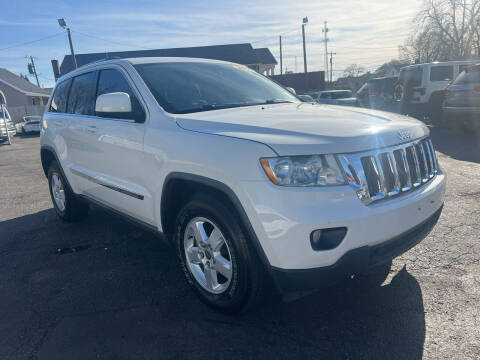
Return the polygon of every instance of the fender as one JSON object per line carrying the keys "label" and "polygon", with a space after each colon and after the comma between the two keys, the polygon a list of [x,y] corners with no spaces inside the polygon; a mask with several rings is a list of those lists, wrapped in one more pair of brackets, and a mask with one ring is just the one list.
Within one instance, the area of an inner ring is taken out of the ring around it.
{"label": "fender", "polygon": [[169,193],[167,187],[171,180],[182,180],[212,188],[224,194],[234,207],[239,216],[244,229],[246,230],[257,253],[262,263],[267,271],[270,272],[271,266],[261,245],[246,213],[240,201],[232,189],[222,182],[202,176],[188,173],[178,172],[172,172],[167,175],[163,185],[161,199],[161,214],[162,228],[165,229],[165,225],[167,222],[167,197]]}

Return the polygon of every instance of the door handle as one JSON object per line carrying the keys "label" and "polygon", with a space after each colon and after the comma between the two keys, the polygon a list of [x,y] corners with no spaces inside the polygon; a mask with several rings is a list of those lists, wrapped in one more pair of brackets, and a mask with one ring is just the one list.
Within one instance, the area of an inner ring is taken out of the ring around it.
{"label": "door handle", "polygon": [[97,127],[93,125],[92,125],[90,126],[89,126],[86,128],[87,132],[92,133],[96,133],[97,131]]}
{"label": "door handle", "polygon": [[64,125],[63,122],[64,121],[57,120],[56,119],[55,124],[57,127],[62,127]]}

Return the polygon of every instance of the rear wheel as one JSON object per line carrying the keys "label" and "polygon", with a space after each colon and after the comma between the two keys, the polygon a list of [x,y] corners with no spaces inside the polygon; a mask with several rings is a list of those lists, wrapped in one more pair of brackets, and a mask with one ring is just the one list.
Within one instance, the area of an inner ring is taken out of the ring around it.
{"label": "rear wheel", "polygon": [[54,160],[50,165],[48,173],[49,188],[52,201],[55,210],[58,216],[64,221],[71,222],[79,221],[88,216],[88,210],[89,208],[88,203],[84,201],[74,194],[61,172],[57,163]]}
{"label": "rear wheel", "polygon": [[430,123],[435,124],[441,126],[443,125],[443,116],[442,105],[444,97],[444,96],[443,92],[438,92],[432,94],[429,101],[427,105],[427,111],[426,111],[428,118],[429,116]]}
{"label": "rear wheel", "polygon": [[261,301],[264,288],[264,270],[254,250],[248,245],[249,241],[245,232],[239,224],[236,214],[224,203],[214,198],[203,195],[197,195],[183,207],[178,216],[176,224],[175,240],[183,271],[188,283],[202,301],[215,308],[229,312],[235,312],[246,311],[257,305]]}

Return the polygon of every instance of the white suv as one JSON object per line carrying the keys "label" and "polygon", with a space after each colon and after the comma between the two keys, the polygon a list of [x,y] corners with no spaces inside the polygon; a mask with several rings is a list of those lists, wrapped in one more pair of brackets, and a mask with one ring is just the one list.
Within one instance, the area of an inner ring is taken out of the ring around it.
{"label": "white suv", "polygon": [[90,201],[107,207],[165,235],[176,247],[187,281],[204,302],[228,311],[244,310],[257,303],[272,282],[281,293],[314,288],[369,271],[399,255],[423,239],[435,224],[442,210],[446,176],[439,168],[427,127],[417,120],[395,114],[363,109],[304,103],[282,87],[244,66],[221,61],[181,58],[136,58],[102,61],[81,67],[59,79],[43,118],[41,130],[41,161],[48,180],[54,208],[62,220],[71,221],[85,218]]}

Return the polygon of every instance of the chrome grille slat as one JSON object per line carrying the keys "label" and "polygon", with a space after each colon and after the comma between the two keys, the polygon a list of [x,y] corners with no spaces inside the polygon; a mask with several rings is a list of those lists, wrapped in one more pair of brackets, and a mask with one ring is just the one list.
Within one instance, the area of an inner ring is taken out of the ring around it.
{"label": "chrome grille slat", "polygon": [[355,189],[360,200],[367,205],[373,202],[407,193],[434,178],[438,171],[438,163],[431,139],[425,138],[404,144],[362,153],[342,154],[338,157],[347,177],[349,184]]}
{"label": "chrome grille slat", "polygon": [[413,187],[417,187],[421,185],[422,181],[421,180],[421,174],[420,169],[419,160],[415,146],[410,146],[409,149],[410,150],[413,157],[414,165],[415,176],[415,180],[413,183]]}
{"label": "chrome grille slat", "polygon": [[428,177],[431,178],[434,176],[434,167],[433,160],[430,147],[427,141],[423,142],[422,141],[422,145],[425,153],[426,153],[427,163],[428,173]]}
{"label": "chrome grille slat", "polygon": [[401,154],[403,167],[405,172],[406,180],[405,184],[402,184],[402,186],[401,191],[406,192],[404,191],[409,191],[412,187],[412,182],[409,165],[407,160],[406,153],[405,149],[403,148],[399,150]]}
{"label": "chrome grille slat", "polygon": [[397,195],[400,191],[401,183],[400,185],[400,180],[397,168],[397,164],[394,156],[393,153],[388,152],[386,155],[387,162],[388,164],[391,172],[393,176],[393,186],[387,194],[388,196],[392,196]]}
{"label": "chrome grille slat", "polygon": [[419,166],[421,167],[422,177],[421,175],[422,181],[423,184],[429,180],[428,174],[428,170],[426,157],[422,143],[418,143],[415,147],[416,151],[417,149],[420,154],[419,159]]}
{"label": "chrome grille slat", "polygon": [[438,170],[438,166],[436,154],[434,149],[432,141],[429,139],[427,142],[430,148],[432,156],[434,167],[434,174],[436,174]]}
{"label": "chrome grille slat", "polygon": [[373,162],[377,172],[380,190],[378,194],[377,193],[373,199],[374,201],[379,200],[385,197],[387,192],[386,190],[385,181],[385,177],[381,163],[379,156],[379,154],[378,154],[373,157]]}

